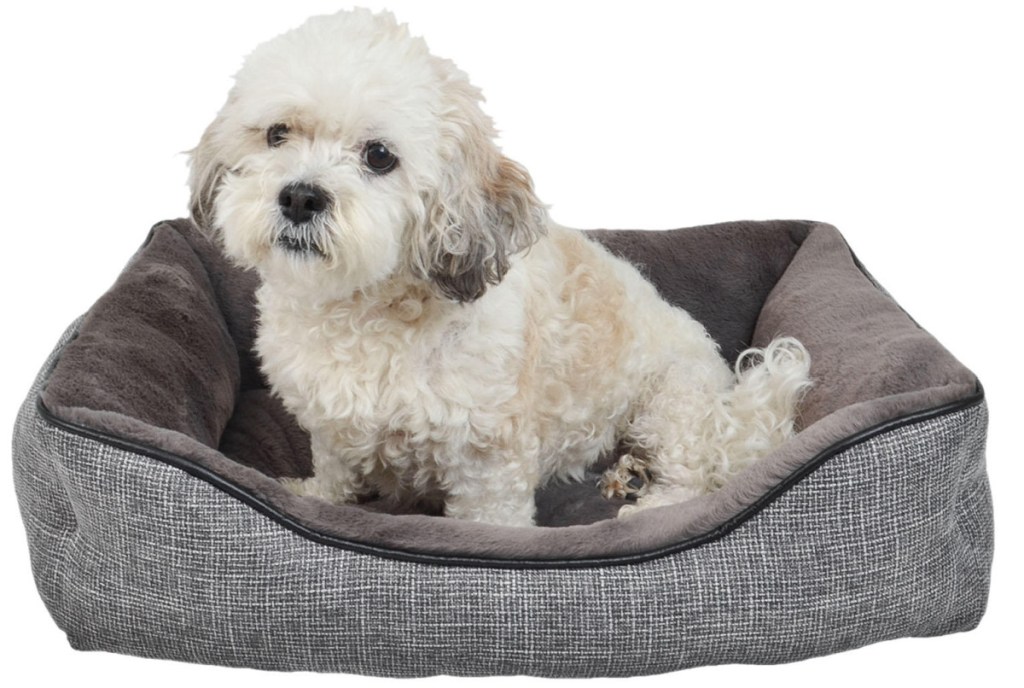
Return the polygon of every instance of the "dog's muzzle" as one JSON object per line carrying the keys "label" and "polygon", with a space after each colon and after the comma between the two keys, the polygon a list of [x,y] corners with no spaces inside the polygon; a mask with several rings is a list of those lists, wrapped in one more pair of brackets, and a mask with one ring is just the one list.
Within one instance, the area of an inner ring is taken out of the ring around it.
{"label": "dog's muzzle", "polygon": [[299,225],[309,222],[327,209],[330,199],[326,191],[317,186],[305,183],[293,183],[283,188],[278,197],[278,201],[282,214],[294,224]]}
{"label": "dog's muzzle", "polygon": [[307,183],[293,183],[283,188],[278,197],[279,209],[284,220],[279,227],[275,241],[279,246],[293,253],[325,257],[326,255],[319,242],[322,237],[325,212],[331,203],[331,198],[323,188]]}

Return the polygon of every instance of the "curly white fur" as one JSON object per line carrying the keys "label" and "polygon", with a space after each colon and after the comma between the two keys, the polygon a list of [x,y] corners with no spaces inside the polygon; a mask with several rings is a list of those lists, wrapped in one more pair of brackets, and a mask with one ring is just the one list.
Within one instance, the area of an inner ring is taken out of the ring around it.
{"label": "curly white fur", "polygon": [[[246,60],[226,103],[191,156],[192,210],[197,222],[216,229],[229,256],[260,273],[258,351],[268,382],[312,438],[315,477],[290,485],[300,493],[346,503],[373,491],[397,500],[441,500],[447,516],[510,525],[533,523],[535,489],[552,478],[580,478],[599,456],[624,438],[654,478],[634,509],[676,501],[711,490],[792,434],[795,403],[808,382],[808,356],[797,341],[785,338],[743,356],[734,375],[702,326],[683,311],[666,304],[634,268],[578,233],[551,223],[525,170],[499,153],[490,119],[479,109],[480,93],[452,63],[437,58],[390,15],[356,11],[317,18],[257,48]],[[282,213],[281,190],[298,182],[324,190],[329,206],[307,222],[293,222]],[[365,153],[370,142],[384,142],[399,162],[385,174],[369,169]],[[268,134],[274,126],[287,133],[278,140]]]}

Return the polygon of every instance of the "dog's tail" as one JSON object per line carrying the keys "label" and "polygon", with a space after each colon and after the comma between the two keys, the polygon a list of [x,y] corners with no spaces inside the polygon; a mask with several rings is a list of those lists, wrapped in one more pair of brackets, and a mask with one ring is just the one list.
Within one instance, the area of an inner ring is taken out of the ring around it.
{"label": "dog's tail", "polygon": [[[742,352],[735,365],[735,382],[730,388],[711,392],[707,397],[673,390],[670,385],[654,398],[655,411],[634,425],[634,442],[640,458],[628,454],[602,478],[602,487],[607,495],[635,494],[640,498],[636,504],[623,506],[618,515],[625,516],[642,509],[685,501],[721,487],[739,472],[770,452],[794,434],[799,402],[810,385],[810,357],[804,346],[794,338],[779,337],[763,348],[752,348]],[[691,404],[694,412],[692,423],[678,423],[678,416],[669,412],[677,404]],[[640,488],[622,487],[632,485],[638,463],[643,468]],[[662,423],[658,419],[675,417],[675,422]]]}
{"label": "dog's tail", "polygon": [[804,346],[793,337],[780,337],[773,340],[764,348],[749,348],[741,353],[735,365],[737,383],[726,395],[723,406],[731,422],[728,431],[732,436],[730,442],[737,450],[734,456],[736,463],[744,464],[769,452],[793,434],[800,400],[811,385],[810,374],[810,357]]}

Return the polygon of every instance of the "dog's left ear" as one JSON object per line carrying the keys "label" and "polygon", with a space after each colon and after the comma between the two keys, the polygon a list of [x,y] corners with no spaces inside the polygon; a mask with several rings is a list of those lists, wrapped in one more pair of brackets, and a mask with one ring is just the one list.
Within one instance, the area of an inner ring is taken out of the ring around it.
{"label": "dog's left ear", "polygon": [[479,92],[465,81],[457,78],[446,83],[454,104],[443,119],[444,170],[440,184],[425,199],[425,216],[414,230],[414,239],[411,243],[413,267],[423,276],[431,280],[445,296],[460,302],[470,302],[482,297],[488,286],[498,284],[509,269],[511,256],[528,248],[545,232],[546,210],[535,195],[531,178],[523,167],[502,155],[493,141],[494,131],[490,119],[478,108]]}

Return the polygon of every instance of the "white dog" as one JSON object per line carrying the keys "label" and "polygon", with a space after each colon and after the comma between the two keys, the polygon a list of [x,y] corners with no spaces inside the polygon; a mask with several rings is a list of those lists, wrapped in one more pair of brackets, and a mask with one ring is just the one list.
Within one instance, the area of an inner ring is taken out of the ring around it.
{"label": "white dog", "polygon": [[578,233],[551,223],[526,171],[498,150],[491,121],[480,109],[481,94],[452,63],[435,57],[390,15],[361,10],[316,18],[260,46],[248,57],[224,106],[191,157],[192,213],[198,224],[215,229],[230,257],[260,274],[258,352],[271,387],[311,436],[315,477],[290,483],[293,490],[342,504],[373,492],[402,501],[440,499],[447,516],[506,525],[532,525],[535,489],[552,478],[578,478],[621,439],[632,449],[603,479],[608,495],[635,491],[636,474],[649,481],[633,509],[676,502],[710,491],[791,435],[797,399],[808,383],[808,357],[800,344],[787,338],[742,356],[734,375],[705,330],[685,312],[664,302],[635,269]]}

